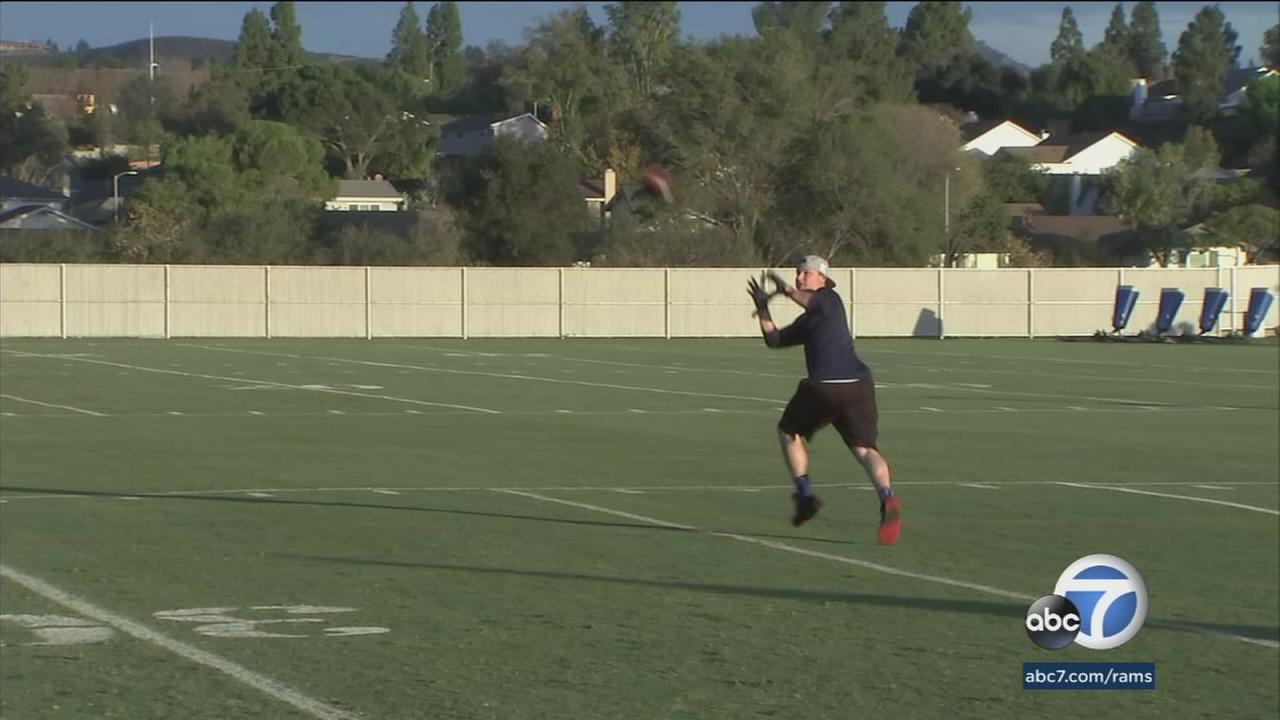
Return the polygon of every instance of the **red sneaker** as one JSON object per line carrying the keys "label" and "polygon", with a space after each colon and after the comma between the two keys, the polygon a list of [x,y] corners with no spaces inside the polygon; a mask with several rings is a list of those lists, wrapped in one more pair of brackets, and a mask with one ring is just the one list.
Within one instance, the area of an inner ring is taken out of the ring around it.
{"label": "red sneaker", "polygon": [[881,518],[878,533],[878,544],[883,545],[892,545],[896,543],[901,531],[901,504],[899,498],[895,495],[881,502]]}

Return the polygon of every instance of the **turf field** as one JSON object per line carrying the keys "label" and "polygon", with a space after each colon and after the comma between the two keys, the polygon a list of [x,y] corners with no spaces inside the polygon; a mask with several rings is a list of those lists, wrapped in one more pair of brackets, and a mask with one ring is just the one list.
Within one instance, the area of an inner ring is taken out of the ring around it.
{"label": "turf field", "polygon": [[[803,529],[789,526],[789,485],[772,428],[804,367],[801,350],[770,351],[752,340],[208,340],[5,340],[0,347],[0,715],[4,718],[635,718],[1275,718],[1280,708],[1280,350],[1274,342],[1247,346],[1126,345],[1016,340],[862,340],[858,348],[877,374],[882,440],[904,507],[903,540],[892,549],[875,546],[876,497],[832,429],[814,439],[812,475],[827,508]],[[1118,650],[1042,650],[1027,639],[1022,615],[1072,561],[1091,553],[1117,554],[1140,569],[1151,596],[1147,625]],[[1155,662],[1155,691],[1023,691],[1022,662]]]}

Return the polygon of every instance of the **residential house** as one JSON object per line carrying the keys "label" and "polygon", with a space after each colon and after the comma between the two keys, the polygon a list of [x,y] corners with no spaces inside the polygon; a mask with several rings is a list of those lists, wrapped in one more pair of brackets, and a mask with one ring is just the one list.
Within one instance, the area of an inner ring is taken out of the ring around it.
{"label": "residential house", "polygon": [[325,203],[325,211],[344,212],[368,211],[375,212],[392,212],[404,210],[407,202],[406,198],[387,181],[378,176],[372,180],[338,180],[338,194]]}
{"label": "residential house", "polygon": [[1113,131],[1067,135],[1053,135],[1034,146],[1002,148],[999,152],[1019,157],[1030,163],[1033,168],[1054,176],[1061,176],[1063,182],[1050,185],[1062,187],[1066,197],[1063,208],[1068,215],[1088,215],[1094,212],[1101,189],[1101,176],[1132,155],[1138,146],[1123,134]]}
{"label": "residential house", "polygon": [[470,115],[444,125],[441,130],[437,155],[444,157],[468,157],[482,153],[490,147],[498,137],[508,137],[533,142],[545,142],[548,138],[548,127],[530,113],[513,114]]}
{"label": "residential house", "polygon": [[60,211],[66,211],[69,198],[66,193],[40,186],[10,177],[0,175],[0,213],[21,207],[38,206],[48,206]]}
{"label": "residential house", "polygon": [[976,152],[986,156],[992,156],[1002,148],[1009,147],[1029,147],[1041,143],[1049,135],[1034,133],[1009,120],[988,120],[990,121],[966,123],[960,126],[961,135],[965,142],[961,149],[966,152]]}
{"label": "residential house", "polygon": [[[1176,116],[1182,104],[1182,90],[1177,79],[1169,79],[1149,84],[1145,78],[1133,78],[1131,95],[1130,118],[1142,122],[1155,122]],[[1258,79],[1280,75],[1278,69],[1265,66],[1256,66],[1247,68],[1232,68],[1227,71],[1220,89],[1218,108],[1224,114],[1233,114],[1243,101],[1249,84]]]}
{"label": "residential house", "polygon": [[35,230],[50,230],[54,229],[75,230],[98,230],[94,226],[69,215],[54,206],[37,204],[16,207],[0,212],[0,229]]}
{"label": "residential house", "polygon": [[1116,215],[1051,215],[1040,204],[1006,204],[1005,209],[1010,217],[1009,229],[1012,234],[1024,240],[1033,250],[1050,253],[1058,265],[1112,265],[1146,267],[1152,264],[1151,255],[1141,247],[1136,231]]}
{"label": "residential house", "polygon": [[612,169],[606,169],[601,178],[591,178],[580,181],[578,188],[580,193],[592,218],[603,222],[607,220],[610,214],[608,208],[618,191],[617,178],[616,172]]}

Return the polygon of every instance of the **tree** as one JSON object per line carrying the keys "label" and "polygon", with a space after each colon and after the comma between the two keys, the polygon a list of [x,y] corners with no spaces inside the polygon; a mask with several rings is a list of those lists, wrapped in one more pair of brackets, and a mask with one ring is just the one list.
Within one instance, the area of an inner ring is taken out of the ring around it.
{"label": "tree", "polygon": [[944,267],[955,267],[959,259],[965,255],[980,252],[997,252],[1005,249],[1009,232],[1009,218],[1000,199],[990,192],[978,192],[962,209],[954,231],[945,239],[944,252]]}
{"label": "tree", "polygon": [[999,153],[985,161],[983,165],[983,175],[985,190],[1003,203],[1043,203],[1048,190],[1050,176],[1043,171],[1035,169],[1025,159],[1006,153]]}
{"label": "tree", "polygon": [[1230,48],[1234,41],[1225,26],[1223,14],[1217,6],[1206,6],[1198,12],[1179,39],[1179,46],[1173,57],[1174,70],[1183,94],[1183,106],[1194,120],[1201,122],[1207,121],[1217,113],[1218,102],[1224,77],[1233,63]]}
{"label": "tree", "polygon": [[1186,180],[1189,170],[1184,146],[1179,143],[1167,143],[1154,152],[1141,148],[1105,176],[1109,188],[1112,208],[1135,228],[1146,249],[1151,252],[1161,266],[1167,266],[1175,250],[1186,245],[1186,238],[1180,229],[1190,223],[1194,212],[1209,192],[1210,183],[1206,181],[1190,182]]}
{"label": "tree", "polygon": [[1051,62],[1048,69],[1051,88],[1061,101],[1060,107],[1065,110],[1074,110],[1084,103],[1092,94],[1094,80],[1083,43],[1083,39],[1071,9],[1068,5],[1062,11],[1059,32],[1051,46]]}
{"label": "tree", "polygon": [[752,11],[754,27],[760,35],[779,30],[793,33],[806,45],[814,47],[820,39],[831,6],[830,2],[791,1],[781,2],[766,2],[758,2]]}
{"label": "tree", "polygon": [[1188,169],[1192,171],[1202,168],[1209,168],[1218,166],[1221,161],[1220,151],[1212,133],[1209,129],[1191,124],[1187,129],[1182,141],[1184,160]]}
{"label": "tree", "polygon": [[450,98],[465,84],[466,72],[464,61],[461,55],[462,43],[461,22],[456,2],[446,0],[435,4],[429,12],[426,27],[426,38],[435,82],[434,95],[443,98]]}
{"label": "tree", "polygon": [[397,111],[389,99],[370,82],[345,65],[328,64],[303,67],[279,89],[280,116],[284,121],[315,133],[336,160],[342,164],[344,177],[351,179],[363,179],[369,175],[371,164],[384,155],[395,139],[398,127],[405,119],[403,112]]}
{"label": "tree", "polygon": [[1268,251],[1274,252],[1280,248],[1280,211],[1260,204],[1249,204],[1233,207],[1215,215],[1204,224],[1204,231],[1200,238],[1200,245],[1208,246],[1240,247],[1246,249],[1251,259],[1256,262],[1262,254]]}
{"label": "tree", "polygon": [[1167,51],[1161,38],[1161,34],[1155,2],[1144,1],[1135,3],[1130,17],[1128,49],[1133,64],[1140,76],[1155,80],[1163,76],[1163,66]]}
{"label": "tree", "polygon": [[305,53],[301,39],[301,26],[297,23],[295,3],[282,1],[274,4],[270,11],[273,26],[268,56],[270,66],[278,70],[297,68],[303,64]]}
{"label": "tree", "polygon": [[607,60],[605,29],[595,26],[584,7],[557,14],[526,32],[527,44],[515,60],[503,70],[502,85],[508,97],[519,107],[526,108],[536,102],[544,109],[554,137],[580,153],[586,144],[586,116],[612,106],[611,97],[628,84],[619,75],[621,69]]}
{"label": "tree", "polygon": [[255,8],[244,15],[232,67],[243,73],[251,71],[259,71],[268,66],[271,54],[271,29],[267,17],[262,11]]}
{"label": "tree", "polygon": [[637,95],[648,98],[655,93],[657,78],[661,75],[675,50],[679,38],[680,14],[676,2],[639,2],[625,1],[610,4],[605,7],[609,19],[611,51],[617,60],[627,71]]}
{"label": "tree", "polygon": [[580,167],[551,143],[537,144],[499,137],[490,150],[467,161],[462,170],[458,187],[451,192],[450,204],[462,211],[470,255],[480,261],[502,265],[566,265],[577,259],[574,240],[576,235],[586,229],[589,218],[577,189]]}
{"label": "tree", "polygon": [[885,13],[885,2],[839,2],[831,14],[831,31],[827,41],[833,57],[846,61],[851,81],[858,86],[858,92],[872,102],[903,102],[913,99],[914,69],[895,51],[900,41],[900,33],[889,25]]}
{"label": "tree", "polygon": [[392,35],[392,46],[387,58],[389,64],[407,73],[414,78],[425,80],[429,83],[432,78],[433,69],[427,37],[423,32],[421,20],[412,2],[406,2]]}
{"label": "tree", "polygon": [[1125,17],[1123,3],[1117,2],[1114,8],[1107,27],[1106,27],[1101,45],[1111,51],[1125,53],[1129,44],[1130,32]]}
{"label": "tree", "polygon": [[1084,54],[1083,38],[1070,6],[1065,6],[1062,11],[1058,35],[1051,44],[1050,52],[1051,62],[1058,64],[1065,64],[1071,61],[1082,59]]}
{"label": "tree", "polygon": [[66,128],[48,117],[40,103],[32,103],[28,85],[28,70],[24,64],[11,62],[0,64],[0,172],[28,182],[43,184],[51,179],[67,148],[68,141]]}
{"label": "tree", "polygon": [[1263,44],[1260,49],[1263,64],[1272,68],[1276,68],[1280,67],[1280,22],[1265,31]]}
{"label": "tree", "polygon": [[969,29],[969,23],[972,14],[971,9],[961,7],[963,3],[923,0],[910,10],[903,32],[900,51],[922,74],[929,74],[945,68],[969,57],[974,51],[974,41]]}

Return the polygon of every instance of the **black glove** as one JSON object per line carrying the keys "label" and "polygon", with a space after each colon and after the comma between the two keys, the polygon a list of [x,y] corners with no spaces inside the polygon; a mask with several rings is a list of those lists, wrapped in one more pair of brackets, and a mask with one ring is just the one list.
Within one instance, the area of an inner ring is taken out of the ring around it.
{"label": "black glove", "polygon": [[774,285],[774,289],[771,295],[785,295],[789,287],[784,279],[777,273],[773,271],[768,271],[765,275],[766,279]]}
{"label": "black glove", "polygon": [[756,309],[753,316],[758,316],[765,319],[771,319],[768,308],[768,304],[771,294],[767,293],[755,278],[750,278],[748,282],[748,293],[754,304]]}

